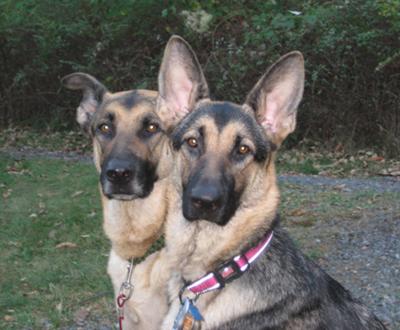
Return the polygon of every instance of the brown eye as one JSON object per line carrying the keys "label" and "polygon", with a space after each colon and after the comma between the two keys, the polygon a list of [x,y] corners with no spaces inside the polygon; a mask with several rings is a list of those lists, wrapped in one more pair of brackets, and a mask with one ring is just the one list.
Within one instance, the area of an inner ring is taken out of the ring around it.
{"label": "brown eye", "polygon": [[239,154],[244,155],[250,152],[250,148],[249,147],[245,145],[241,145],[238,150]]}
{"label": "brown eye", "polygon": [[99,126],[99,130],[103,133],[105,134],[110,133],[111,129],[111,127],[107,124],[102,124]]}
{"label": "brown eye", "polygon": [[154,133],[157,132],[159,126],[156,124],[152,123],[148,125],[147,124],[146,131],[150,133]]}
{"label": "brown eye", "polygon": [[198,146],[198,143],[196,138],[188,138],[187,141],[187,143],[190,147],[195,148]]}

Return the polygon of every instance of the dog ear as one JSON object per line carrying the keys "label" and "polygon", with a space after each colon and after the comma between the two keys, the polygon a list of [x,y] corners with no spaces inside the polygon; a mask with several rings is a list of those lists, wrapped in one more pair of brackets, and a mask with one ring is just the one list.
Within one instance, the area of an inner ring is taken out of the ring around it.
{"label": "dog ear", "polygon": [[81,90],[83,93],[83,97],[79,106],[77,110],[76,118],[82,129],[86,132],[88,132],[93,115],[96,111],[99,105],[103,100],[104,97],[108,92],[104,85],[103,85],[96,79],[90,75],[83,73],[78,72],[70,74],[62,78],[61,83],[67,88],[73,90]]}
{"label": "dog ear", "polygon": [[183,39],[178,36],[172,36],[168,42],[164,53],[158,78],[159,95],[157,107],[159,114],[168,127],[172,127],[189,112],[192,111],[196,102],[209,96],[208,86],[197,58],[194,52],[188,43]]}
{"label": "dog ear", "polygon": [[274,64],[266,72],[253,88],[246,98],[245,105],[249,106],[255,113],[258,123],[263,126],[268,136],[275,145],[279,147],[288,134],[294,131],[296,124],[296,120],[297,108],[302,98],[304,86],[304,60],[302,55],[298,50],[287,54],[282,57]]}

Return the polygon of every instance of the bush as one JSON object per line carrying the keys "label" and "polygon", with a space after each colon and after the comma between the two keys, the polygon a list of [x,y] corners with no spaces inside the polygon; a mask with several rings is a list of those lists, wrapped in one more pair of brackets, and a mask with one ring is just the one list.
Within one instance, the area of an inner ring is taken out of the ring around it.
{"label": "bush", "polygon": [[291,140],[294,144],[304,137],[322,140],[333,145],[340,143],[355,147],[374,146],[395,156],[400,150],[399,74],[400,70],[400,1],[303,1],[250,1],[244,6],[242,1],[184,1],[164,2],[151,0],[83,1],[15,1],[5,0],[0,3],[1,90],[0,101],[2,126],[14,122],[56,126],[57,122],[69,126],[73,124],[74,112],[78,96],[60,89],[59,77],[74,71],[85,71],[97,77],[113,91],[135,87],[156,89],[156,77],[163,49],[171,33],[180,34],[191,43],[205,69],[210,86],[216,97],[242,102],[247,92],[270,63],[286,52],[297,49],[305,54],[307,69],[305,98],[299,113],[299,128]]}

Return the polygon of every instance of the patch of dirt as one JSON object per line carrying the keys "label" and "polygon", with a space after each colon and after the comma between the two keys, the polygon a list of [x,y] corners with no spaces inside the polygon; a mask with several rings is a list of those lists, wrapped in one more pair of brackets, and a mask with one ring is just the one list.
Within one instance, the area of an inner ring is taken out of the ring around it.
{"label": "patch of dirt", "polygon": [[390,329],[400,329],[400,274],[400,225],[400,209],[391,213],[365,213],[360,218],[342,219],[332,219],[316,222],[310,227],[300,229],[293,226],[288,219],[284,224],[294,239],[301,242],[302,248],[308,255],[315,256],[316,262],[333,277],[345,286],[357,298],[367,305]]}
{"label": "patch of dirt", "polygon": [[78,161],[88,163],[92,162],[92,158],[91,154],[86,154],[75,152],[51,151],[46,149],[36,148],[25,147],[21,148],[0,148],[0,155],[3,154],[16,160],[25,159],[37,159],[39,158],[56,159],[68,161]]}

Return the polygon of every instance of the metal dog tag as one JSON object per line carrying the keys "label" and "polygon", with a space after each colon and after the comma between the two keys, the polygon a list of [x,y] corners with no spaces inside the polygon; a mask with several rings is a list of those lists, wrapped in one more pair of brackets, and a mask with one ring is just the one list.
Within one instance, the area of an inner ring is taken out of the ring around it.
{"label": "metal dog tag", "polygon": [[177,315],[174,322],[173,330],[192,330],[194,327],[196,321],[202,321],[203,319],[198,309],[189,298],[185,298]]}
{"label": "metal dog tag", "polygon": [[187,298],[186,297],[182,304],[176,317],[174,322],[173,329],[171,330],[181,330],[183,323],[184,318],[188,311],[190,306],[190,300]]}

